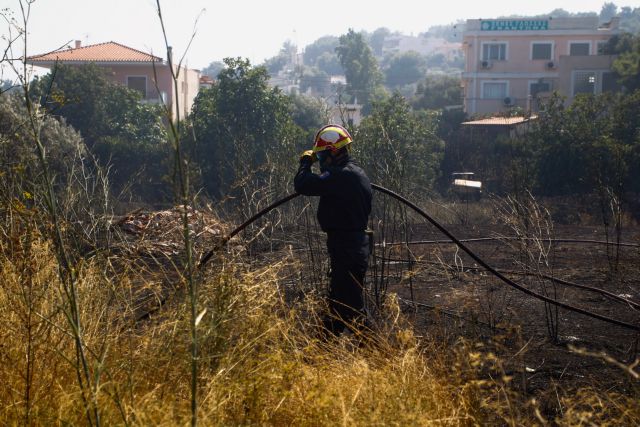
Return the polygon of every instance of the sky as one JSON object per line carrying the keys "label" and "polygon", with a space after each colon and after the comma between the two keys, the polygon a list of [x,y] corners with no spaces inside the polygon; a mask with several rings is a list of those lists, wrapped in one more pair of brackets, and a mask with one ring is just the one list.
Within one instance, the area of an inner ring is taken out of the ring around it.
{"label": "sky", "polygon": [[[169,43],[176,58],[184,56],[186,65],[191,68],[202,69],[214,61],[220,61],[226,57],[247,57],[254,66],[277,54],[285,41],[290,41],[301,49],[323,36],[345,34],[349,29],[371,31],[383,27],[409,35],[427,31],[430,26],[452,24],[459,20],[496,17],[507,15],[535,15],[548,13],[559,7],[570,12],[599,12],[605,0],[540,0],[529,2],[486,0],[450,0],[445,3],[409,0],[394,0],[387,2],[367,0],[326,0],[311,2],[303,0],[279,0],[261,1],[229,0],[218,2],[210,0],[160,0]],[[35,0],[32,5],[27,27],[28,31],[27,55],[46,53],[67,45],[73,46],[74,40],[81,40],[83,45],[113,41],[164,57],[166,51],[155,0]],[[0,9],[8,8],[20,20],[20,0],[0,0]],[[618,6],[639,7],[628,0],[614,2]],[[13,34],[3,20],[2,36]],[[192,34],[194,39],[187,50]]]}

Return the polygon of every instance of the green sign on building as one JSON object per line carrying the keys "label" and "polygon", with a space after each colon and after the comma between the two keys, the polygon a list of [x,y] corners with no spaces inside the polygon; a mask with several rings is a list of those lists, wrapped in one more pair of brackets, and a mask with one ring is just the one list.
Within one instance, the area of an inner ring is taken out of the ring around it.
{"label": "green sign on building", "polygon": [[549,20],[488,20],[486,21],[481,21],[481,31],[530,31],[549,30]]}

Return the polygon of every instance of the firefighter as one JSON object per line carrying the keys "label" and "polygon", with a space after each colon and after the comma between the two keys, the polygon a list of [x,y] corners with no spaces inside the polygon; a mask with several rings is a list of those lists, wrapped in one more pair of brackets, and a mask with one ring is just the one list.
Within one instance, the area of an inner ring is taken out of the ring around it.
{"label": "firefighter", "polygon": [[[321,128],[315,135],[313,149],[302,153],[298,170],[294,180],[295,190],[300,194],[320,197],[317,213],[317,217],[321,228],[327,235],[327,247],[330,260],[330,284],[328,296],[329,316],[323,323],[326,330],[336,335],[342,333],[346,326],[366,325],[366,315],[364,310],[363,285],[368,262],[369,250],[369,235],[366,233],[369,215],[371,211],[372,191],[370,182],[366,174],[350,157],[352,137],[344,127],[333,124]],[[320,174],[313,173],[311,168],[316,159],[319,163]]]}

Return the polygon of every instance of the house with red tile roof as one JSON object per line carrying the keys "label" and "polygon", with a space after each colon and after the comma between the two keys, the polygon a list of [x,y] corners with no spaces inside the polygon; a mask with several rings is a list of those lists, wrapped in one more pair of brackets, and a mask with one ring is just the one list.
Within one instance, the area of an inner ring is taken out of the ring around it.
{"label": "house with red tile roof", "polygon": [[[81,65],[92,63],[109,71],[108,75],[113,81],[124,85],[141,93],[143,102],[152,103],[163,103],[171,108],[173,117],[184,117],[189,113],[200,86],[200,71],[183,67],[179,70],[177,85],[174,85],[168,60],[112,41],[82,47],[80,40],[75,40],[75,47],[43,54],[27,57],[27,63],[34,66],[51,69],[58,63],[69,65]],[[176,107],[177,98],[179,111]],[[174,63],[174,69],[178,71]]]}

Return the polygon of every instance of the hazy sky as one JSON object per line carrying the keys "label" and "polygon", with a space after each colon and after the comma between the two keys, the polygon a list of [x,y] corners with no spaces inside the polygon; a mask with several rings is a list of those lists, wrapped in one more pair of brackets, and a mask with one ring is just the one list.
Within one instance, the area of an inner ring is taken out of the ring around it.
{"label": "hazy sky", "polygon": [[[174,57],[184,54],[190,35],[195,31],[195,38],[186,56],[189,67],[202,69],[210,63],[228,56],[249,58],[253,64],[259,64],[265,59],[276,55],[287,39],[301,48],[324,35],[342,35],[350,29],[372,31],[381,26],[407,34],[425,32],[430,26],[450,24],[460,19],[489,18],[510,14],[531,15],[547,13],[556,8],[562,8],[570,12],[600,11],[604,0],[541,0],[526,2],[487,0],[483,1],[461,0],[438,1],[392,0],[387,2],[371,0],[328,0],[313,2],[301,0],[282,0],[260,1],[228,0],[216,2],[209,0],[162,0],[161,4],[170,43],[174,48]],[[29,23],[29,55],[45,53],[78,39],[85,45],[110,41],[114,41],[165,57],[163,40],[154,0],[37,0],[32,5]],[[0,8],[19,11],[19,0],[0,0]],[[616,5],[637,7],[636,0],[619,2],[613,1]],[[7,35],[8,31],[3,27],[2,34]]]}

